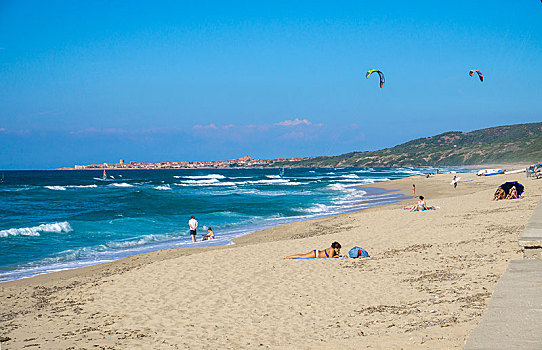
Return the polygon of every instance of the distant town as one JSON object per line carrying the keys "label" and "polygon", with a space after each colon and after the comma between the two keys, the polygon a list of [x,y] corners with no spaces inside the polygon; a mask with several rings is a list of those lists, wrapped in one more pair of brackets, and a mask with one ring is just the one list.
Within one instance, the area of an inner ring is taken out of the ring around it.
{"label": "distant town", "polygon": [[99,164],[79,165],[72,167],[66,167],[55,170],[85,170],[108,169],[118,170],[125,169],[180,169],[203,168],[242,168],[265,167],[282,167],[286,163],[299,161],[313,158],[314,157],[296,158],[257,159],[254,159],[249,156],[245,156],[237,159],[213,161],[182,161],[160,162],[147,162],[131,161],[127,162],[121,158],[118,163],[110,163],[108,162]]}

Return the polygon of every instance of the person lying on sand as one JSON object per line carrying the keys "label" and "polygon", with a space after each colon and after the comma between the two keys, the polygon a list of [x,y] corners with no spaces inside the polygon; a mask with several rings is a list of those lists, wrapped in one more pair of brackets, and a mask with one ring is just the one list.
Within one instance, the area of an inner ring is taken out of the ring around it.
{"label": "person lying on sand", "polygon": [[429,210],[429,209],[426,204],[423,196],[419,196],[419,199],[417,204],[411,208],[411,211],[422,211]]}
{"label": "person lying on sand", "polygon": [[282,259],[295,259],[318,258],[341,258],[344,256],[340,256],[340,252],[341,246],[339,242],[332,242],[331,247],[324,250],[314,250],[304,254],[300,254],[288,255]]}

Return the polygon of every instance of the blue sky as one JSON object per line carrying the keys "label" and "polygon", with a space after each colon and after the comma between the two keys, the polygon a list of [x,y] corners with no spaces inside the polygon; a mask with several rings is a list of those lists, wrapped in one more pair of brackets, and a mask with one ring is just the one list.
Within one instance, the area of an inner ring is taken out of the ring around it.
{"label": "blue sky", "polygon": [[[469,131],[492,126],[541,121],[542,108],[542,3],[534,0],[502,1],[279,1],[203,1],[199,2],[163,1],[2,1],[0,7],[0,169],[35,169],[124,160],[152,161],[229,159],[247,155],[258,158],[329,155],[389,147],[413,139],[452,130]],[[376,76],[365,79],[366,70],[378,67],[386,76],[386,85],[380,90]],[[482,83],[467,74],[470,69],[480,69],[487,79]]]}

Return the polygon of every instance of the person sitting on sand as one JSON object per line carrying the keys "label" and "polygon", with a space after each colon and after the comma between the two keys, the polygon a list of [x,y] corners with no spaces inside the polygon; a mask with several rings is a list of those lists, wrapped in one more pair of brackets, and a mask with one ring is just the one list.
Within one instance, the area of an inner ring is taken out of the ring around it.
{"label": "person sitting on sand", "polygon": [[419,196],[419,199],[417,204],[411,208],[411,211],[422,211],[429,210],[424,200],[424,196]]}
{"label": "person sitting on sand", "polygon": [[506,199],[516,199],[518,198],[517,191],[514,185],[510,190],[508,196],[507,195]]}
{"label": "person sitting on sand", "polygon": [[289,255],[282,259],[295,259],[318,258],[341,258],[340,253],[341,245],[337,242],[332,242],[331,247],[323,250],[313,250],[307,253],[303,254],[299,254]]}
{"label": "person sitting on sand", "polygon": [[495,201],[501,200],[506,198],[506,194],[504,190],[499,186],[494,195],[494,196],[493,200],[497,200]]}
{"label": "person sitting on sand", "polygon": [[208,233],[203,235],[202,241],[209,240],[215,239],[215,235],[211,227],[209,227],[207,231],[208,231]]}

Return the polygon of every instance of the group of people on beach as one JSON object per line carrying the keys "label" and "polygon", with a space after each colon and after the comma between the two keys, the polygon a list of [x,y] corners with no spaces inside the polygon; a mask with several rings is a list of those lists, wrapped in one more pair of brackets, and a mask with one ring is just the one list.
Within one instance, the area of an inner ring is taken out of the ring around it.
{"label": "group of people on beach", "polygon": [[[192,241],[192,242],[196,242],[197,240],[197,234],[198,222],[195,218],[195,216],[191,216],[191,217],[188,223],[189,225],[190,233]],[[208,227],[207,232],[207,234],[202,235],[202,241],[215,239],[215,235],[211,227]]]}
{"label": "group of people on beach", "polygon": [[499,186],[495,192],[493,200],[497,200],[510,199],[517,199],[522,197],[518,195],[518,193],[516,188],[514,185],[511,189],[507,195],[506,192],[503,188]]}
{"label": "group of people on beach", "polygon": [[[307,253],[303,254],[298,254],[290,255],[283,258],[285,259],[291,259],[324,258],[348,258],[348,256],[341,256],[340,253],[341,245],[337,242],[332,242],[331,247],[323,250],[313,250]],[[192,215],[188,223],[189,224],[190,234],[193,242],[197,242],[197,230],[199,223],[195,218],[196,217]],[[211,227],[207,228],[208,233],[202,236],[202,241],[215,239],[215,235]]]}

